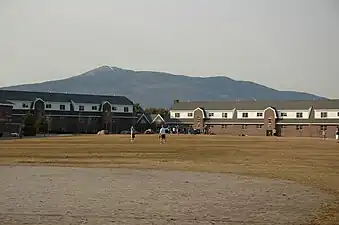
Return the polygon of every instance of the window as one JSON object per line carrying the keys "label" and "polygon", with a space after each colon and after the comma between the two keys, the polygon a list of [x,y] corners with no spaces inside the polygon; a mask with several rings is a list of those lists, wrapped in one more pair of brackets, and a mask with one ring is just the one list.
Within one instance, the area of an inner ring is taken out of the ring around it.
{"label": "window", "polygon": [[268,120],[268,124],[271,124],[272,123],[272,119],[270,117]]}
{"label": "window", "polygon": [[227,129],[227,125],[223,124],[222,127],[223,129]]}
{"label": "window", "polygon": [[214,115],[214,113],[209,113],[209,117],[213,117]]}
{"label": "window", "polygon": [[180,113],[175,113],[175,118],[180,118]]}
{"label": "window", "polygon": [[302,118],[303,117],[303,113],[301,112],[297,112],[296,115],[297,118]]}
{"label": "window", "polygon": [[242,117],[244,118],[248,118],[248,113],[242,113]]}
{"label": "window", "polygon": [[65,105],[60,105],[60,110],[65,110]]}
{"label": "window", "polygon": [[188,117],[192,117],[193,115],[193,113],[188,113],[187,115]]}
{"label": "window", "polygon": [[28,104],[23,103],[22,106],[24,108],[28,108]]}
{"label": "window", "polygon": [[296,130],[302,130],[303,128],[303,126],[301,125],[297,125],[296,128]]}
{"label": "window", "polygon": [[84,106],[83,105],[79,105],[79,111],[84,111]]}
{"label": "window", "polygon": [[327,118],[328,114],[327,112],[321,112],[321,118]]}
{"label": "window", "polygon": [[242,125],[242,129],[247,129],[247,125]]}
{"label": "window", "polygon": [[256,127],[259,129],[260,129],[264,126],[262,125],[257,125]]}
{"label": "window", "polygon": [[97,110],[98,109],[97,106],[92,106],[92,110]]}
{"label": "window", "polygon": [[129,108],[128,107],[124,107],[124,112],[129,112]]}
{"label": "window", "polygon": [[325,125],[321,125],[321,131],[326,131],[327,130],[327,126]]}
{"label": "window", "polygon": [[222,113],[222,117],[225,118],[229,117],[228,116],[228,113]]}
{"label": "window", "polygon": [[287,113],[283,112],[279,115],[281,115],[281,117],[286,117],[287,115]]}
{"label": "window", "polygon": [[112,109],[112,111],[116,111],[117,109],[117,108],[113,106]]}
{"label": "window", "polygon": [[46,109],[51,109],[52,108],[51,104],[46,104]]}
{"label": "window", "polygon": [[262,117],[263,115],[263,113],[259,112],[257,113],[257,117]]}

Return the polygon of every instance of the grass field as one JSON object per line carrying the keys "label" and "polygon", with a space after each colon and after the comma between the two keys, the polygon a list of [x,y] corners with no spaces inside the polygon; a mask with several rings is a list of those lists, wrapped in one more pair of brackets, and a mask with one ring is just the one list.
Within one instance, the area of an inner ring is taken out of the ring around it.
{"label": "grass field", "polygon": [[112,135],[114,136],[86,136],[37,139],[6,140],[0,141],[0,164],[27,164],[90,167],[107,167],[146,168],[230,173],[266,177],[296,181],[302,184],[316,187],[336,197],[336,204],[328,204],[319,211],[318,217],[314,220],[313,224],[339,224],[339,144],[334,140],[327,140],[296,138],[245,137],[209,136],[170,136],[166,145],[160,145],[157,135],[139,135],[134,143],[129,143],[129,136]]}

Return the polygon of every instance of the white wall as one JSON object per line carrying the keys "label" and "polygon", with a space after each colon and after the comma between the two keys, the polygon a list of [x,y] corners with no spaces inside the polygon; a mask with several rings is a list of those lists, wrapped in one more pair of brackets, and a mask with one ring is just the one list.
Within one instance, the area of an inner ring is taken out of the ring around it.
{"label": "white wall", "polygon": [[[14,104],[13,107],[13,109],[20,110],[30,110],[30,109],[32,102],[33,101],[17,101],[10,100],[8,101]],[[26,104],[28,107],[27,108],[23,107],[23,104]]]}
{"label": "white wall", "polygon": [[[133,111],[133,105],[113,105],[111,106],[116,107],[116,110],[114,111],[111,112],[126,113],[132,113]],[[128,107],[128,112],[124,112],[124,107]]]}
{"label": "white wall", "polygon": [[[264,110],[237,110],[237,118],[239,119],[263,119],[264,117]],[[245,117],[243,118],[243,113],[248,113],[248,117],[247,118]],[[262,113],[262,116],[258,117],[257,114],[258,113]]]}
{"label": "white wall", "polygon": [[325,118],[321,118],[321,113],[323,112],[327,112],[327,118],[330,119],[339,119],[338,112],[339,114],[339,109],[330,109],[332,110],[326,109],[317,109],[315,110],[314,111],[314,115],[315,119],[327,119]]}
{"label": "white wall", "polygon": [[[310,115],[310,110],[308,109],[304,109],[306,110],[277,110],[278,118],[287,119],[308,119]],[[300,113],[300,111],[303,115],[303,117],[301,118],[297,118],[297,113]],[[287,116],[282,116],[281,113],[287,113]]]}
{"label": "white wall", "polygon": [[[84,110],[82,111],[87,112],[99,112],[99,110],[100,104],[96,104],[82,103],[74,103],[73,101],[74,111],[79,111],[79,106],[84,106]],[[97,106],[97,109],[96,110],[92,110],[92,106]]]}
{"label": "white wall", "polygon": [[175,113],[180,113],[180,117],[178,118],[185,119],[193,119],[193,116],[191,117],[188,116],[188,113],[192,113],[193,114],[193,111],[194,110],[170,110],[170,118],[173,118],[174,119],[178,117],[175,117]]}
{"label": "white wall", "polygon": [[[216,119],[232,119],[233,117],[233,110],[206,110],[206,116],[207,118]],[[227,118],[223,117],[223,113],[227,113]],[[209,116],[210,112],[211,113],[215,114],[213,116]]]}
{"label": "white wall", "polygon": [[[80,105],[84,106],[84,112],[99,112],[100,106],[101,104],[80,103],[62,102],[49,102],[45,101],[45,110],[48,111],[70,111],[71,109],[71,105],[72,103],[74,107],[74,111],[79,111],[79,107]],[[9,102],[13,103],[13,109],[20,110],[30,110],[31,108],[32,101],[24,101],[10,100]],[[133,105],[113,105],[111,106],[116,108],[116,110],[112,112],[124,113],[132,113],[133,111]],[[60,105],[65,105],[65,110],[60,110]],[[46,104],[50,104],[52,108],[46,108]],[[124,107],[128,107],[128,112],[124,112]],[[96,110],[92,110],[92,106],[96,106],[97,108]],[[25,104],[29,107],[25,108],[23,107],[23,104]]]}
{"label": "white wall", "polygon": [[[56,111],[70,111],[70,109],[71,103],[69,102],[45,102],[45,110]],[[60,105],[65,105],[65,110],[60,110]],[[51,106],[51,108],[47,108],[46,105],[47,105],[50,104]]]}

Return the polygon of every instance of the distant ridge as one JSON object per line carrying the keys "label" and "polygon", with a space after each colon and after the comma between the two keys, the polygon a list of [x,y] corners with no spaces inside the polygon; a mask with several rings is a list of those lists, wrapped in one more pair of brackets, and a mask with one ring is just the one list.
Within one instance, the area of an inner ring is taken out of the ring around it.
{"label": "distant ridge", "polygon": [[274,89],[249,81],[237,81],[230,78],[222,76],[206,77],[194,77],[183,75],[176,75],[168,73],[151,71],[135,71],[109,66],[102,66],[76,76],[60,80],[48,81],[40,83],[26,84],[0,88],[8,90],[16,90],[54,92],[86,94],[113,95],[123,95],[138,103],[145,107],[170,107],[175,99],[186,101],[192,101],[196,100],[201,101],[242,100],[309,100],[324,99],[326,98],[303,92],[287,91],[281,91]]}

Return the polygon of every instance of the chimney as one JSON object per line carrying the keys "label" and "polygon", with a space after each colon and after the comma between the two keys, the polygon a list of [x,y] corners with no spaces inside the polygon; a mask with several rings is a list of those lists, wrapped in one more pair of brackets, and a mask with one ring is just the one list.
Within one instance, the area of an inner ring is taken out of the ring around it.
{"label": "chimney", "polygon": [[179,103],[179,100],[174,100],[174,104]]}

